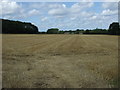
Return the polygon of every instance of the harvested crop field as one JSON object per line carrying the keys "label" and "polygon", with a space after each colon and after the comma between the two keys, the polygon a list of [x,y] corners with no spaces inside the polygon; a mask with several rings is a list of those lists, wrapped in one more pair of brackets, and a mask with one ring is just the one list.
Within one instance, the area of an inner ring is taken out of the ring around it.
{"label": "harvested crop field", "polygon": [[32,35],[22,34],[24,35],[16,34],[3,34],[2,37],[2,63],[3,68],[2,72],[3,87],[6,88],[106,88],[117,87],[118,65],[118,36],[106,35]]}

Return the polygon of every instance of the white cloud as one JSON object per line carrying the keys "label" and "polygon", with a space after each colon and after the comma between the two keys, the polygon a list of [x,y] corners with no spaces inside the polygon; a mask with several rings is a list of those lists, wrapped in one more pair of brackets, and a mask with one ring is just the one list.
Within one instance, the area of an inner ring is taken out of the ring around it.
{"label": "white cloud", "polygon": [[[81,2],[83,3],[76,3],[74,4],[70,7],[69,8],[67,7],[64,8],[59,6],[59,8],[50,9],[48,12],[48,14],[53,15],[53,17],[55,16],[64,17],[62,22],[63,23],[59,22],[58,18],[56,21],[57,23],[55,24],[53,24],[59,28],[64,28],[62,27],[66,28],[64,27],[68,28],[69,27],[75,28],[77,27],[80,28],[97,28],[97,27],[99,28],[104,27],[106,28],[109,23],[114,21],[117,19],[113,16],[111,15],[117,15],[117,10],[107,9],[108,7],[109,9],[108,5],[107,5],[103,7],[103,6],[102,4],[103,9],[104,10],[100,13],[88,11],[85,10],[88,9],[92,7],[93,7],[94,3],[88,2],[83,2],[85,3]],[[62,4],[61,5],[62,7]],[[111,19],[112,18],[114,19]],[[106,22],[107,21],[109,22]],[[104,23],[105,22],[107,23]],[[105,24],[102,24],[103,23]]]}
{"label": "white cloud", "polygon": [[118,3],[116,2],[104,2],[102,5],[103,8],[106,9],[114,10],[118,10]]}
{"label": "white cloud", "polygon": [[74,16],[70,18],[74,19],[72,18],[75,17],[73,18],[77,17],[77,14],[79,17],[80,14],[84,16],[89,16],[90,14],[86,12],[82,11],[85,10],[87,8],[89,8],[93,6],[95,4],[92,2],[80,2],[82,3],[77,3],[73,4],[70,8],[67,8],[65,4],[52,4],[48,6],[51,8],[53,8],[49,10],[48,13],[48,14],[58,17],[62,17],[66,16],[70,17],[68,16]]}
{"label": "white cloud", "polygon": [[102,5],[103,10],[102,11],[99,17],[101,17],[102,22],[103,21],[105,20],[109,22],[119,21],[117,20],[118,18],[118,2],[104,2]]}
{"label": "white cloud", "polygon": [[117,15],[118,14],[118,10],[115,10],[113,11],[109,9],[105,10],[103,10],[101,14],[102,15]]}
{"label": "white cloud", "polygon": [[81,3],[77,3],[71,6],[73,7],[70,8],[77,9],[79,9],[77,8],[82,9],[89,8],[93,6],[95,4],[92,2],[79,2]]}
{"label": "white cloud", "polygon": [[13,2],[6,0],[1,0],[0,3],[0,14],[5,15],[11,14],[19,12],[21,7],[20,8],[20,4],[19,6],[16,2],[12,1]]}
{"label": "white cloud", "polygon": [[66,8],[66,5],[64,4],[61,5],[65,8]]}
{"label": "white cloud", "polygon": [[45,17],[41,19],[41,21],[45,21],[49,18],[47,17]]}
{"label": "white cloud", "polygon": [[[53,18],[51,19],[46,19],[50,21],[49,22],[47,21],[42,23],[43,27],[42,25],[43,28],[49,27],[53,27],[55,26],[61,29],[67,29],[84,28],[108,28],[109,24],[115,21],[117,21],[117,11],[116,6],[111,6],[112,5],[107,3],[107,2],[102,4],[102,7],[100,8],[101,13],[99,12],[94,11],[96,10],[90,11],[88,11],[89,9],[93,7],[95,3],[93,2],[78,2],[80,3],[76,3],[71,6],[72,7],[67,7],[67,6],[62,4],[62,3],[57,4],[55,3],[49,3],[48,8],[48,15],[51,15],[49,16]],[[62,18],[54,18],[56,17],[64,17]],[[116,4],[112,2],[113,4],[114,5]],[[44,17],[43,20],[44,22]],[[57,23],[52,23],[55,22]],[[47,22],[47,26],[46,24]]]}
{"label": "white cloud", "polygon": [[87,8],[91,8],[94,4],[93,2],[78,2],[80,3],[76,3],[72,5],[70,9],[71,13],[75,14],[73,13],[79,13]]}
{"label": "white cloud", "polygon": [[44,2],[39,3],[37,2],[38,3],[35,2],[29,5],[29,7],[33,8],[40,9],[46,6],[47,4]]}
{"label": "white cloud", "polygon": [[75,17],[71,17],[70,20],[75,20],[77,18]]}
{"label": "white cloud", "polygon": [[48,10],[49,8],[48,14],[51,15],[55,16],[56,17],[62,17],[66,16],[69,12],[69,10],[66,6],[65,4],[61,4],[55,3],[53,4],[48,4]]}
{"label": "white cloud", "polygon": [[81,15],[84,17],[88,17],[93,16],[94,13],[83,11],[82,10]]}
{"label": "white cloud", "polygon": [[34,9],[32,9],[32,10],[28,12],[28,15],[32,16],[30,15],[36,15],[40,13],[38,10]]}
{"label": "white cloud", "polygon": [[93,16],[89,19],[93,20],[97,19],[97,16]]}
{"label": "white cloud", "polygon": [[[3,5],[4,5],[4,9],[3,14],[4,12],[4,18],[9,19],[18,19],[18,20],[22,18],[24,20],[23,18],[25,18],[25,20],[29,19],[27,17],[32,17],[35,24],[37,23],[40,28],[45,29],[47,30],[48,28],[55,27],[66,29],[71,28],[69,29],[82,28],[89,28],[106,27],[109,23],[114,21],[117,20],[117,16],[116,16],[118,12],[117,11],[116,3],[107,3],[107,2],[102,4],[102,7],[100,7],[100,11],[102,12],[96,12],[96,10],[91,10],[95,3],[93,2],[83,2],[75,3],[72,5],[61,3],[32,3],[22,4],[14,2],[6,1],[6,4],[3,4],[0,3],[0,8],[3,8]],[[36,16],[35,15],[37,16],[34,18],[38,18],[38,20],[34,21],[34,19],[32,16]],[[3,1],[0,1],[1,2],[6,0],[1,0]],[[40,22],[39,20],[40,17]],[[9,7],[11,8],[8,8]],[[61,17],[63,18],[60,18]],[[105,24],[102,24],[103,23]]]}
{"label": "white cloud", "polygon": [[40,11],[39,10],[27,7],[27,8],[22,5],[23,4],[18,4],[17,2],[5,0],[1,0],[0,3],[0,14],[2,18],[7,19],[19,19],[29,17],[31,16],[40,14]]}
{"label": "white cloud", "polygon": [[57,3],[53,4],[48,4],[48,8],[54,8],[52,9],[61,8],[66,8],[66,5],[64,4],[60,4]]}
{"label": "white cloud", "polygon": [[48,10],[48,14],[55,16],[61,17],[66,15],[70,12],[66,9],[53,9],[49,11]]}

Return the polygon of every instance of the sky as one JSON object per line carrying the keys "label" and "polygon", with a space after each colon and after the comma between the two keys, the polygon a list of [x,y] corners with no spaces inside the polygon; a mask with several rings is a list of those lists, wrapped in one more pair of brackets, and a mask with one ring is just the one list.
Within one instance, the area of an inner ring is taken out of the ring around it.
{"label": "sky", "polygon": [[58,28],[61,30],[67,30],[86,29],[92,29],[99,28],[108,29],[109,25],[113,22],[118,22],[118,3],[116,2],[18,2],[6,0],[0,0],[0,18],[14,20],[16,20],[24,22],[30,22],[35,25],[39,28],[39,31],[46,31],[50,28]]}

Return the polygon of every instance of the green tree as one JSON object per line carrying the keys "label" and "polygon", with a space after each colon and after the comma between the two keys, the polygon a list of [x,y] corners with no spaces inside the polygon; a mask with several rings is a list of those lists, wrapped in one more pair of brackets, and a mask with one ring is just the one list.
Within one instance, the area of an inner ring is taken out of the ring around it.
{"label": "green tree", "polygon": [[84,33],[85,34],[90,34],[90,30],[87,29]]}
{"label": "green tree", "polygon": [[38,33],[38,28],[34,25],[30,23],[23,22],[10,20],[2,19],[1,18],[2,24],[2,33],[13,33],[14,35],[14,33],[18,34],[16,33],[21,34],[27,33],[30,34],[34,34]]}
{"label": "green tree", "polygon": [[109,30],[109,34],[118,35],[120,35],[120,31],[119,24],[118,22],[112,22],[114,23],[110,24],[109,28],[108,32]]}
{"label": "green tree", "polygon": [[52,28],[47,30],[47,34],[58,34],[59,33],[59,29],[57,28]]}
{"label": "green tree", "polygon": [[64,34],[65,31],[59,31],[59,34]]}

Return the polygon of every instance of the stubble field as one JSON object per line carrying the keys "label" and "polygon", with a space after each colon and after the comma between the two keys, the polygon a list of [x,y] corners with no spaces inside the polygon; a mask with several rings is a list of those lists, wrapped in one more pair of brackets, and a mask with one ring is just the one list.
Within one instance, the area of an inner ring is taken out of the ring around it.
{"label": "stubble field", "polygon": [[118,36],[106,35],[32,35],[22,34],[24,35],[16,34],[7,34],[3,34],[2,37],[2,73],[3,87],[6,88],[107,88],[116,87],[117,83],[118,69]]}

